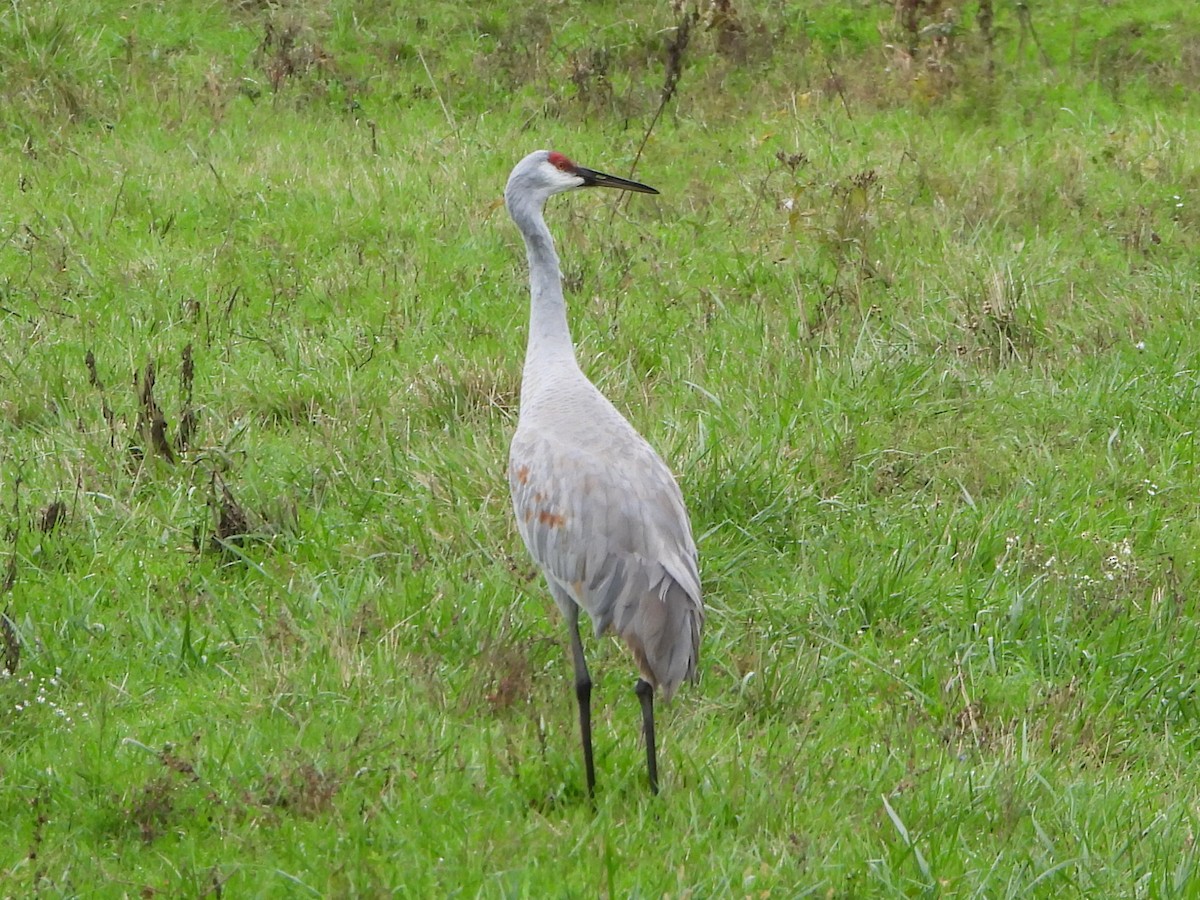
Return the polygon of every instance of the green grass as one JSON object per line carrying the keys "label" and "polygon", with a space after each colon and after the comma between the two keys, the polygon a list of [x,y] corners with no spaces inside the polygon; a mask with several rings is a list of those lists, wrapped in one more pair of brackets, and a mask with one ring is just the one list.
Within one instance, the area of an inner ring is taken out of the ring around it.
{"label": "green grass", "polygon": [[[944,41],[905,34],[886,3],[735,4],[736,22],[705,9],[692,29],[677,92],[636,156],[660,101],[675,20],[669,4],[362,2],[127,4],[41,0],[0,9],[0,585],[20,651],[0,690],[0,893],[13,896],[718,896],[1187,897],[1196,895],[1200,716],[1196,407],[1200,397],[1200,10],[1185,0],[1036,3],[1026,24],[999,2],[990,55],[969,3]],[[613,640],[591,641],[599,787],[594,810],[585,799],[565,632],[513,526],[502,469],[515,420],[527,312],[523,248],[499,201],[510,166],[540,145],[657,186],[660,198],[571,195],[548,211],[563,258],[572,323],[584,368],[674,466],[693,516],[708,607],[700,683],[660,712],[661,797],[648,797],[630,659]],[[149,363],[174,462],[157,449],[141,389]]]}

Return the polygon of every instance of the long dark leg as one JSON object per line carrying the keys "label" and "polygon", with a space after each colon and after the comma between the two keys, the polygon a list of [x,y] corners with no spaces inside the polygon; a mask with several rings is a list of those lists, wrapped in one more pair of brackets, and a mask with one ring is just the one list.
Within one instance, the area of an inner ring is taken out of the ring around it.
{"label": "long dark leg", "polygon": [[590,709],[590,698],[592,683],[586,663],[578,626],[579,611],[576,606],[567,616],[570,633],[572,655],[575,677],[575,690],[578,703],[580,728],[589,797],[594,797],[595,784]]}
{"label": "long dark leg", "polygon": [[648,682],[639,678],[634,690],[640,700],[643,722],[643,730],[646,744],[647,764],[650,787],[653,794],[658,794],[658,788],[654,723],[653,700],[654,687]]}

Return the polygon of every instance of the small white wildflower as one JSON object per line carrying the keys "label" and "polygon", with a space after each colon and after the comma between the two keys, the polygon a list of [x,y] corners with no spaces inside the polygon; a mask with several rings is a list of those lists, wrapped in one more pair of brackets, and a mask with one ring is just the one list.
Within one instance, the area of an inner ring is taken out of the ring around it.
{"label": "small white wildflower", "polygon": [[1144,351],[1146,347],[1145,340],[1140,340],[1135,343],[1135,348],[1140,351]]}

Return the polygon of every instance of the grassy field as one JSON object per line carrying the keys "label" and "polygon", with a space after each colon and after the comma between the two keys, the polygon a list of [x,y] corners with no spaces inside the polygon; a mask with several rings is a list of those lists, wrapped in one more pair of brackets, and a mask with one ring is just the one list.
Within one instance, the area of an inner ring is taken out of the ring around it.
{"label": "grassy field", "polygon": [[[1200,406],[1200,7],[1190,0],[1050,0],[941,6],[856,0],[522,4],[503,2],[13,0],[0,18],[0,625],[0,896],[1187,897],[1200,895],[1200,639],[1197,417]],[[661,197],[575,194],[551,205],[582,366],[678,472],[698,540],[708,613],[700,682],[659,712],[661,796],[647,795],[632,662],[612,639],[590,640],[599,792],[586,802],[565,631],[514,529],[504,479],[528,318],[523,247],[500,202],[511,165],[539,146],[658,187]]]}

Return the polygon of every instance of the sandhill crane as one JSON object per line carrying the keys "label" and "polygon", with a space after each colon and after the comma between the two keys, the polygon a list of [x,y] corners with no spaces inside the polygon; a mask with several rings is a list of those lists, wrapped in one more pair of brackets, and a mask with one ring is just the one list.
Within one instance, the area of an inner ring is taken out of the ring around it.
{"label": "sandhill crane", "polygon": [[544,203],[554,194],[585,187],[605,187],[645,193],[659,193],[646,185],[583,168],[560,153],[539,150],[522,159],[511,172],[505,191],[506,207],[525,240],[530,274],[530,325],[521,388],[519,422],[511,444],[508,474],[518,528],[569,627],[588,793],[595,796],[590,707],[591,684],[578,627],[580,609],[586,611],[598,636],[613,629],[630,648],[641,674],[634,688],[641,707],[651,792],[658,791],[653,705],[656,688],[668,701],[683,680],[694,681],[703,619],[697,552],[680,490],[663,460],[579,369],[569,331],[558,260],[552,237],[543,218]]}

